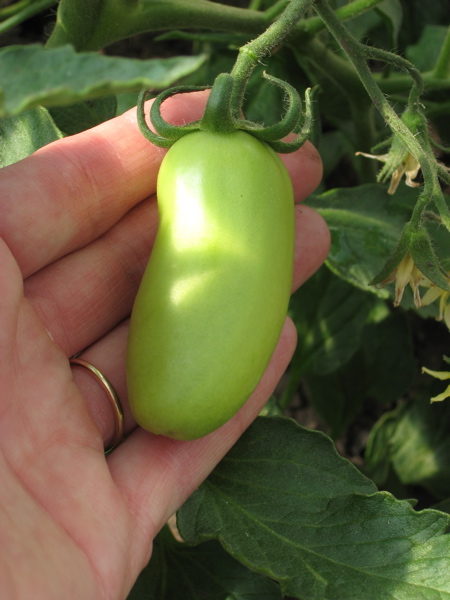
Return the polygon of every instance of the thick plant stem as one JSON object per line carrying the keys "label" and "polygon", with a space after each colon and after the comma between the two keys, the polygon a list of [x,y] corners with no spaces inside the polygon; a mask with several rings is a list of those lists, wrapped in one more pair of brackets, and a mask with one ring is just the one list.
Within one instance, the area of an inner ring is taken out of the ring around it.
{"label": "thick plant stem", "polygon": [[[162,31],[173,29],[201,28],[224,31],[233,31],[254,34],[262,33],[270,24],[270,18],[263,12],[225,5],[207,0],[165,0],[161,3],[150,0],[143,0],[134,6],[109,0],[60,0],[56,25],[47,43],[47,47],[56,47],[70,42],[77,50],[99,50],[110,44],[137,34],[153,31]],[[86,18],[86,10],[90,16],[83,25],[82,20]]]}
{"label": "thick plant stem", "polygon": [[237,119],[242,107],[245,88],[249,78],[254,69],[275,47],[283,42],[289,35],[308,7],[312,4],[313,0],[291,0],[291,2],[280,16],[265,32],[255,39],[240,48],[239,55],[231,72],[234,82],[232,105],[234,111],[234,115]]}
{"label": "thick plant stem", "polygon": [[[47,42],[47,48],[56,47],[69,43],[78,51],[87,50],[99,50],[112,43],[141,33],[177,29],[202,28],[217,31],[231,31],[257,35],[265,31],[278,15],[285,2],[281,1],[265,11],[257,10],[259,3],[251,3],[247,9],[204,0],[166,0],[157,2],[153,0],[60,0],[58,9],[56,25]],[[297,23],[292,32],[292,40],[298,42],[310,38],[325,27],[320,18],[313,17]],[[378,5],[383,0],[355,0],[335,11],[339,19],[349,19]]]}

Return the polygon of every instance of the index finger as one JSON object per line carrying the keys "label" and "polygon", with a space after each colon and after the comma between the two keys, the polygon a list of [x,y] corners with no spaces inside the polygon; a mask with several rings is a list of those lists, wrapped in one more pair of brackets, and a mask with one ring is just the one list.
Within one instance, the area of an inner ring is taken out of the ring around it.
{"label": "index finger", "polygon": [[[59,140],[42,148],[30,156],[0,171],[0,235],[6,242],[16,259],[24,277],[32,274],[56,259],[85,245],[107,231],[135,205],[155,192],[157,172],[165,151],[149,143],[140,133],[136,119],[136,109],[85,132]],[[184,98],[183,116],[185,120],[196,120],[202,115],[206,100],[205,93],[192,93]]]}

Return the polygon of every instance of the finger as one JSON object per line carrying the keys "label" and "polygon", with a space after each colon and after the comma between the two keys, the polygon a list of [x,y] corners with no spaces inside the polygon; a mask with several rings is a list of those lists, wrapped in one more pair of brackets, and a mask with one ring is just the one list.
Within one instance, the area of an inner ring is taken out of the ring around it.
{"label": "finger", "polygon": [[[107,378],[118,396],[123,411],[124,427],[124,432],[128,433],[137,426],[130,412],[127,394],[125,374],[125,364],[126,350],[129,322],[125,321],[120,324],[112,331],[93,346],[82,353],[79,357],[91,364]],[[84,398],[87,406],[101,434],[105,447],[109,446],[116,433],[116,410],[112,405],[103,386],[97,377],[93,377],[84,369],[72,367],[73,378]]]}
{"label": "finger", "polygon": [[[123,406],[125,418],[125,431],[130,432],[135,426],[135,422],[131,415],[128,401],[125,376],[125,361],[128,330],[128,321],[122,323],[110,333],[106,335],[81,354],[81,358],[91,363],[105,375],[115,388]],[[329,245],[329,234],[326,225],[318,214],[310,208],[305,206],[297,206],[296,211],[296,226],[297,230],[295,252],[295,260],[293,289],[297,289],[314,271],[318,269],[327,253]],[[83,370],[79,369],[73,374],[76,381],[81,387],[97,426],[102,432],[103,438],[106,444],[112,438],[114,431],[114,418],[107,398],[100,384]]]}
{"label": "finger", "polygon": [[129,314],[151,250],[157,229],[157,206],[154,198],[140,203],[123,218],[119,224],[94,241],[77,252],[67,255],[25,280],[24,287],[26,296],[58,345],[70,356],[85,348],[104,335]]}
{"label": "finger", "polygon": [[207,476],[259,413],[270,396],[277,382],[289,363],[295,348],[296,338],[295,325],[287,319],[269,367],[249,400],[231,420],[214,432],[200,439],[184,442],[150,434],[140,429],[136,430],[108,459],[112,476],[128,503],[136,524],[136,550],[141,551],[148,547],[149,542],[168,519]]}
{"label": "finger", "polygon": [[304,145],[294,153],[286,154],[281,154],[280,157],[287,168],[293,184],[295,202],[297,203],[302,201],[315,191],[321,181],[323,173],[323,167],[320,155],[312,143],[306,141]]}
{"label": "finger", "polygon": [[[106,231],[139,202],[155,192],[157,171],[165,151],[152,145],[142,136],[137,125],[135,108],[123,115],[82,133],[59,140],[42,148],[27,158],[3,169],[0,181],[0,235],[6,242],[16,259],[24,276],[30,275],[56,259],[87,244]],[[168,119],[174,122],[195,120],[201,116],[206,102],[207,93],[199,92],[168,100],[165,110]]]}
{"label": "finger", "polygon": [[325,260],[329,252],[331,240],[330,232],[325,221],[315,210],[308,206],[300,205],[295,206],[296,230],[296,238],[294,252],[294,262],[292,292],[296,290],[315,273]]}

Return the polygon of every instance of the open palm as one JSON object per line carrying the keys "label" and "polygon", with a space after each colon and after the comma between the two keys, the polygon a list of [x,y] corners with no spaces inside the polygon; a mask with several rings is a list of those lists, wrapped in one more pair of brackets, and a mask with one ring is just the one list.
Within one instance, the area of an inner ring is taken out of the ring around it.
{"label": "open palm", "polygon": [[[124,369],[128,317],[157,229],[157,210],[154,195],[158,168],[165,151],[150,145],[138,131],[134,110],[91,130],[56,142],[0,172],[0,482],[0,595],[1,599],[89,600],[125,598],[139,573],[150,557],[152,541],[159,529],[209,473],[263,407],[291,358],[296,338],[294,326],[288,319],[274,356],[256,392],[236,416],[222,428],[200,440],[181,442],[153,435],[137,428],[128,410]],[[297,237],[294,289],[318,268],[327,253],[330,238],[323,220],[310,208],[297,206]],[[114,433],[113,414],[101,386],[84,370],[70,367],[68,357],[78,353],[108,376],[124,405],[127,439],[106,458],[103,449]],[[318,184],[321,174],[320,158],[309,143],[299,151],[284,158],[294,182],[296,201],[304,199]],[[199,118],[206,102],[204,92],[176,97],[166,102],[165,117],[177,123]]]}

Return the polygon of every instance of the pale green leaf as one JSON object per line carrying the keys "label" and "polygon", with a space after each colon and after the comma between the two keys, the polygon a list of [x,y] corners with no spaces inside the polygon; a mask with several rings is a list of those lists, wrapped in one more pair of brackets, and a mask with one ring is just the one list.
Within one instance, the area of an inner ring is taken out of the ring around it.
{"label": "pale green leaf", "polygon": [[0,50],[0,116],[15,115],[25,110],[40,105],[48,107],[69,105],[87,99],[97,98],[131,90],[138,91],[143,88],[156,89],[166,88],[199,68],[205,61],[205,55],[143,60],[105,56],[92,52],[76,53],[71,46],[47,49],[39,45],[28,46],[11,46]]}

